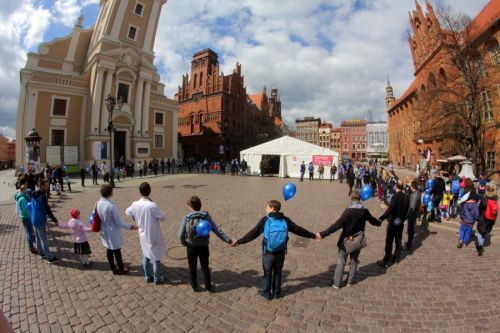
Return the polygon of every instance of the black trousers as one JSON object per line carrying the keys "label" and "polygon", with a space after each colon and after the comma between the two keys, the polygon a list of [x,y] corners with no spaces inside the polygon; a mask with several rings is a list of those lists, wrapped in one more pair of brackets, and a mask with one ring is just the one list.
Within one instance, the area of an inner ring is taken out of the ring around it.
{"label": "black trousers", "polygon": [[124,271],[124,266],[121,253],[121,249],[113,250],[108,249],[107,252],[107,257],[110,267],[113,272],[117,270],[117,268],[115,264],[115,259],[118,266],[118,270],[120,271]]}
{"label": "black trousers", "polygon": [[[385,254],[383,261],[386,263],[393,261],[399,260],[402,249],[402,238],[404,227],[403,223],[397,226],[391,221],[389,221],[387,227],[386,235]],[[395,250],[393,255],[392,251],[393,247],[393,242],[395,242]]]}
{"label": "black trousers", "polygon": [[207,289],[211,288],[211,277],[209,267],[209,246],[193,247],[187,247],[187,253],[189,269],[189,278],[190,284],[192,288],[197,288],[197,263],[199,258],[201,268],[204,279],[204,284]]}

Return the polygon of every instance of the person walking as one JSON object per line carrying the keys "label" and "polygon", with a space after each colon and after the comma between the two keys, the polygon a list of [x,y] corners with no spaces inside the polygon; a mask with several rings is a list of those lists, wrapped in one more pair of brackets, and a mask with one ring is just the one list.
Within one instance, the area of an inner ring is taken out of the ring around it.
{"label": "person walking", "polygon": [[333,164],[330,169],[330,182],[333,182],[335,178],[337,171],[337,166],[334,164]]}
{"label": "person walking", "polygon": [[324,179],[324,166],[321,162],[318,167],[318,172],[319,174],[318,179]]}
{"label": "person walking", "polygon": [[85,179],[87,172],[84,167],[83,164],[80,169],[80,173],[81,183],[82,187],[85,187]]}
{"label": "person walking", "polygon": [[416,180],[412,180],[410,187],[410,192],[411,192],[409,200],[409,207],[407,215],[407,241],[405,245],[405,250],[410,251],[410,254],[413,249],[413,242],[415,230],[416,222],[419,215],[421,203],[421,193],[418,188],[418,183]]}
{"label": "person walking", "polygon": [[[388,218],[385,246],[385,257],[381,260],[377,261],[378,265],[386,268],[394,263],[399,262],[402,249],[402,236],[404,228],[404,221],[407,215],[409,204],[408,199],[403,190],[403,185],[402,181],[398,181],[395,187],[395,193],[385,213],[378,219],[382,221]],[[392,254],[393,244],[395,242],[395,250]]]}
{"label": "person walking", "polygon": [[306,167],[304,162],[303,160],[300,166],[300,181],[303,181],[305,172],[306,171]]}
{"label": "person walking", "polygon": [[64,229],[72,229],[74,238],[74,253],[78,255],[80,260],[81,264],[86,267],[93,263],[89,260],[89,256],[91,252],[90,246],[87,240],[86,232],[93,230],[80,219],[80,211],[74,208],[70,208],[70,214],[71,218],[67,224],[59,224],[58,227]]}
{"label": "person walking", "polygon": [[310,181],[313,181],[314,175],[314,167],[313,162],[310,162],[308,166],[309,178]]}
{"label": "person walking", "polygon": [[432,198],[432,204],[433,208],[430,214],[429,222],[432,222],[435,218],[435,221],[439,223],[441,222],[440,211],[440,203],[443,199],[443,195],[445,192],[445,183],[443,179],[439,176],[437,176],[437,172],[434,172],[433,177],[434,175],[434,183],[431,190]]}
{"label": "person walking", "polygon": [[348,196],[350,196],[352,194],[353,188],[355,181],[355,176],[354,171],[352,166],[346,169],[346,174],[347,182],[349,189]]}
{"label": "person walking", "polygon": [[126,223],[121,220],[119,210],[115,203],[111,200],[113,196],[113,187],[109,184],[102,184],[100,191],[101,197],[96,204],[97,213],[101,221],[101,225],[100,236],[102,243],[107,249],[107,257],[110,268],[114,275],[118,275],[127,274],[131,268],[125,267],[122,258],[121,249],[123,246],[123,238],[121,230],[122,228],[128,230],[138,230],[137,226]]}
{"label": "person walking", "polygon": [[99,169],[95,160],[92,166],[91,167],[91,171],[92,175],[93,185],[98,185],[98,177]]}
{"label": "person walking", "polygon": [[498,216],[498,197],[496,193],[496,182],[488,182],[485,188],[485,196],[482,198],[480,208],[480,214],[481,214],[477,228],[477,242],[476,246],[477,250],[479,256],[483,255],[484,251],[485,240],[490,234]]}
{"label": "person walking", "polygon": [[381,222],[371,215],[368,209],[363,206],[360,200],[360,192],[356,188],[351,195],[351,206],[345,210],[339,219],[328,228],[321,232],[316,233],[316,240],[320,240],[341,229],[343,229],[337,242],[338,252],[337,263],[333,280],[333,286],[336,290],[340,288],[348,255],[350,258],[350,268],[347,280],[347,287],[353,284],[359,261],[359,257],[361,249],[348,253],[345,244],[345,240],[355,237],[365,237],[364,233],[366,225],[366,221],[375,226],[381,227]]}
{"label": "person walking", "polygon": [[345,169],[343,165],[340,165],[340,168],[338,170],[338,176],[340,184],[342,184],[344,179]]}
{"label": "person walking", "polygon": [[[162,232],[160,222],[165,220],[165,215],[157,204],[150,198],[151,190],[150,183],[144,182],[139,185],[139,191],[141,195],[140,199],[132,203],[132,205],[126,209],[125,214],[133,219],[139,229],[139,235],[141,247],[143,254],[143,263],[145,278],[147,283],[154,282],[156,284],[163,284],[167,279],[161,272],[160,262],[165,253],[166,249],[165,243]],[[151,263],[153,267],[153,271],[151,271]]]}

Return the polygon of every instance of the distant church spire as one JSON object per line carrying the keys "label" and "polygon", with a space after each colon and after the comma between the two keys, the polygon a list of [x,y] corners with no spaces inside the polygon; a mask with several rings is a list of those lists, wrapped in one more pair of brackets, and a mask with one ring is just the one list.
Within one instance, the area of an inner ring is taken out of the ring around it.
{"label": "distant church spire", "polygon": [[389,110],[392,106],[395,99],[392,86],[391,86],[389,78],[387,79],[386,94],[386,109]]}

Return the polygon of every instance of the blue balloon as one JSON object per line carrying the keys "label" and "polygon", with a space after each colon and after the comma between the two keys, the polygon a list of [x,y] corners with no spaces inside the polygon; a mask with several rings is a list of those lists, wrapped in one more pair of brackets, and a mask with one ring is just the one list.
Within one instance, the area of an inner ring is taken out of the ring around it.
{"label": "blue balloon", "polygon": [[205,220],[200,220],[196,226],[196,231],[199,236],[204,237],[208,237],[209,234],[211,230],[211,223]]}
{"label": "blue balloon", "polygon": [[422,201],[423,205],[427,206],[426,205],[431,201],[431,195],[427,193],[425,194],[424,195]]}
{"label": "blue balloon", "polygon": [[25,171],[24,165],[21,165],[19,168],[20,173],[24,173]]}
{"label": "blue balloon", "polygon": [[91,212],[89,219],[89,224],[92,225],[94,217],[94,212]]}
{"label": "blue balloon", "polygon": [[295,184],[291,183],[286,183],[288,184],[285,184],[282,190],[284,199],[286,201],[292,198],[296,193],[296,188]]}
{"label": "blue balloon", "polygon": [[371,186],[369,185],[364,185],[361,189],[360,193],[360,197],[362,201],[365,201],[371,198],[373,194],[373,190]]}
{"label": "blue balloon", "polygon": [[432,188],[428,187],[427,187],[425,191],[426,194],[431,194]]}
{"label": "blue balloon", "polygon": [[63,167],[64,172],[65,171],[67,170],[67,166],[65,164]]}
{"label": "blue balloon", "polygon": [[428,179],[426,183],[426,188],[428,188],[432,189],[432,188],[434,184],[434,180],[432,179]]}

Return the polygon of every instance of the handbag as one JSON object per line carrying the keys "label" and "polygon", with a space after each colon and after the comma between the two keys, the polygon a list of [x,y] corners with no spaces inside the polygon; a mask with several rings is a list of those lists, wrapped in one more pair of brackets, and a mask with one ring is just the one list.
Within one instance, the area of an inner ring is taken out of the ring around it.
{"label": "handbag", "polygon": [[101,220],[98,214],[97,207],[97,201],[95,206],[94,213],[94,214],[92,222],[92,228],[91,226],[92,232],[100,232],[101,230]]}
{"label": "handbag", "polygon": [[365,235],[363,231],[360,231],[355,234],[344,239],[344,246],[348,254],[358,251],[367,246],[367,240]]}

